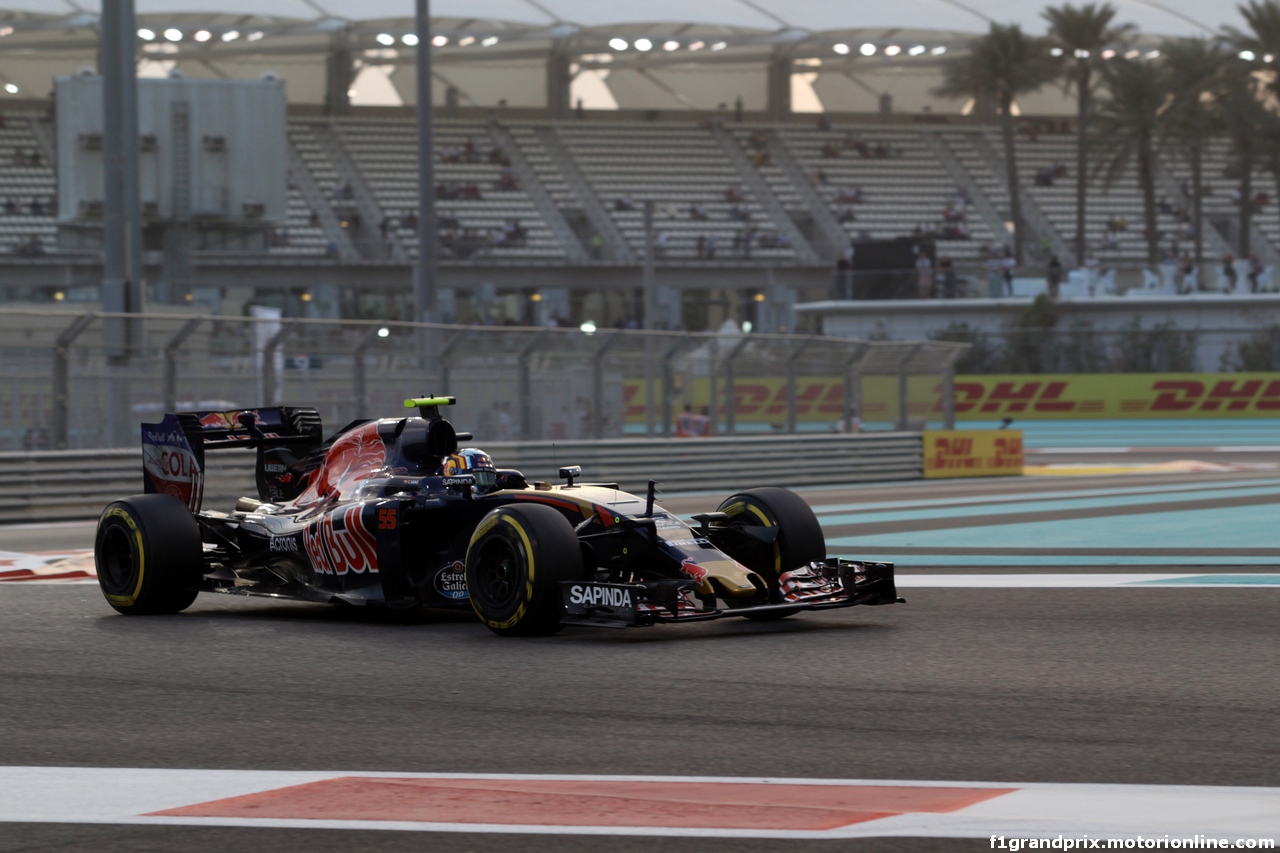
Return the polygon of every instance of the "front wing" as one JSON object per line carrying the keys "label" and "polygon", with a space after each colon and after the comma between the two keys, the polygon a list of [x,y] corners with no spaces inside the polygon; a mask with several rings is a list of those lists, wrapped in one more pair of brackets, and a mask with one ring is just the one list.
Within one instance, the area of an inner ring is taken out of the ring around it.
{"label": "front wing", "polygon": [[897,597],[892,563],[856,561],[830,558],[823,563],[810,564],[809,570],[829,582],[830,591],[783,603],[742,607],[722,607],[717,597],[694,594],[694,581],[666,580],[644,583],[610,583],[579,581],[560,582],[564,624],[619,628],[692,622],[773,613],[781,615],[807,610],[827,610],[862,605],[883,605],[905,602]]}

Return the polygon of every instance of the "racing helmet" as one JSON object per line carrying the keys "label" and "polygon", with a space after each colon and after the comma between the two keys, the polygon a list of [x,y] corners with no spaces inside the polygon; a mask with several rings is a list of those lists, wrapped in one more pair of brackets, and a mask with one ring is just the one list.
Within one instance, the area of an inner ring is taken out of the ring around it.
{"label": "racing helmet", "polygon": [[496,490],[496,470],[488,454],[478,448],[463,448],[444,458],[441,472],[443,476],[470,475],[474,477],[474,491],[480,495]]}

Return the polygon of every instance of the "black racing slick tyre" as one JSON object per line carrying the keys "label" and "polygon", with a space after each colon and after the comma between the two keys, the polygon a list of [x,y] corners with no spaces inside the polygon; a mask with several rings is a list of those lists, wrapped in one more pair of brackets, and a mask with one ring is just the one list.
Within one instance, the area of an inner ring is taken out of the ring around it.
{"label": "black racing slick tyre", "polygon": [[177,613],[190,606],[198,594],[203,572],[203,552],[199,527],[187,507],[177,498],[160,494],[146,494],[115,501],[106,508],[99,520],[95,543],[95,560],[100,587],[108,603],[118,612],[128,615],[156,615]]}
{"label": "black racing slick tyre", "polygon": [[576,534],[568,521],[555,509],[542,505],[526,504],[498,508],[487,514],[473,533],[466,555],[465,570],[469,598],[477,615],[492,632],[505,636],[548,636],[560,630],[563,607],[559,587],[560,581],[579,580],[583,577],[582,554]]}
{"label": "black racing slick tyre", "polygon": [[[781,574],[826,558],[825,538],[815,514],[806,501],[792,491],[777,487],[760,487],[735,494],[724,501],[718,509],[729,516],[729,523],[734,526],[776,528],[778,532],[771,545],[760,545],[731,556],[766,579],[775,602],[779,600],[778,582]],[[775,612],[750,617],[760,619],[777,619],[791,614]]]}

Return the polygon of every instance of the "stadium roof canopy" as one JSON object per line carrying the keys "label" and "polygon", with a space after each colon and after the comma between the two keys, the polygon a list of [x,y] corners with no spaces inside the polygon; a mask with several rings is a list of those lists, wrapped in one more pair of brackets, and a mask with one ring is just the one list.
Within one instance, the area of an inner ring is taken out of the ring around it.
{"label": "stadium roof canopy", "polygon": [[[768,64],[783,61],[792,75],[792,103],[799,110],[875,111],[882,93],[892,94],[899,109],[956,111],[961,105],[936,101],[928,91],[938,82],[937,62],[995,22],[1016,22],[1032,33],[1044,32],[1043,4],[1014,0],[903,0],[894,4],[843,0],[627,0],[433,0],[437,99],[451,86],[463,105],[546,106],[549,57],[568,63],[572,103],[581,98],[587,106],[644,109],[712,109],[741,97],[747,110],[765,107]],[[176,69],[187,76],[250,77],[272,70],[286,79],[291,101],[317,104],[326,98],[326,67],[335,55],[348,57],[356,75],[350,87],[354,103],[413,103],[412,0],[136,0],[143,74],[164,74]],[[95,65],[99,0],[0,0],[0,81],[29,96],[49,92],[51,77]],[[1234,4],[1207,4],[1200,0],[1113,0],[1120,21],[1134,24],[1146,42],[1168,36],[1208,36],[1243,23]],[[1061,93],[1048,93],[1023,111],[1066,111]]]}

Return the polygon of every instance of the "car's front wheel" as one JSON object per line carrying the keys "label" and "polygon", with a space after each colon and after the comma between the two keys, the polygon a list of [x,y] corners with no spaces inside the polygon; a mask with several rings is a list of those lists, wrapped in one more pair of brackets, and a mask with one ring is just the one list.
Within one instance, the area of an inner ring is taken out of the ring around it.
{"label": "car's front wheel", "polygon": [[203,571],[203,553],[200,530],[188,508],[178,498],[160,494],[144,494],[111,502],[100,517],[95,543],[95,561],[100,587],[109,604],[120,613],[128,615],[152,615],[178,613],[191,605],[198,594]]}
{"label": "car's front wheel", "polygon": [[484,517],[472,536],[467,552],[465,566],[468,594],[477,615],[491,631],[504,636],[547,636],[561,629],[562,606],[559,585],[561,581],[582,579],[583,573],[582,553],[572,526],[560,513],[550,507],[530,504],[497,508]]}
{"label": "car's front wheel", "polygon": [[[818,519],[807,502],[792,491],[777,487],[760,487],[735,494],[724,501],[718,509],[729,516],[729,525],[737,527],[773,528],[771,541],[747,539],[748,545],[736,553],[730,548],[730,556],[761,576],[769,583],[771,603],[782,603],[779,579],[783,574],[826,558],[825,539]],[[777,619],[791,614],[777,611],[752,616],[759,619]]]}

